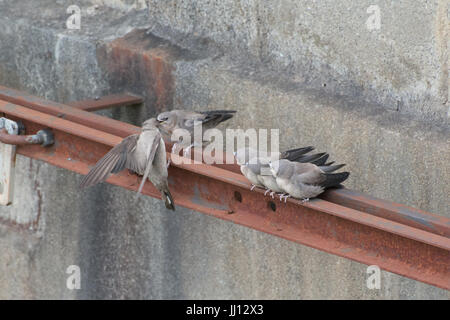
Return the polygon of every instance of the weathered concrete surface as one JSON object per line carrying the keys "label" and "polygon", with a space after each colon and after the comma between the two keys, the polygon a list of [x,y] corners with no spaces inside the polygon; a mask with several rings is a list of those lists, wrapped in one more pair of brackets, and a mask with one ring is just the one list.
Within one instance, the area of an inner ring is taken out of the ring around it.
{"label": "weathered concrete surface", "polygon": [[[448,123],[449,111],[449,63],[450,23],[448,13],[448,1],[440,0],[417,3],[405,1],[392,1],[380,3],[368,0],[355,2],[350,0],[337,2],[330,0],[283,0],[279,1],[227,0],[218,2],[208,0],[192,1],[177,1],[149,0],[150,26],[155,33],[187,43],[194,36],[208,39],[221,45],[226,53],[235,55],[253,63],[258,63],[289,76],[296,81],[317,87],[322,86],[325,92],[342,94],[381,104],[386,108],[414,114],[419,117]],[[377,5],[380,15],[380,29],[373,30],[367,27],[367,21],[373,14],[366,11],[373,5]]]}
{"label": "weathered concrete surface", "polygon": [[[102,113],[137,124],[164,108],[237,108],[241,116],[227,123],[231,127],[249,127],[282,128],[282,148],[312,144],[331,153],[332,157],[347,163],[352,173],[348,187],[448,216],[450,137],[446,123],[415,107],[413,101],[404,100],[410,114],[389,111],[389,101],[350,91],[340,91],[331,85],[318,87],[311,81],[295,78],[285,69],[273,70],[278,65],[271,60],[257,62],[257,53],[238,56],[240,52],[252,52],[253,42],[242,36],[227,40],[228,32],[212,32],[224,17],[216,17],[208,30],[204,15],[197,16],[194,29],[186,29],[183,39],[175,21],[163,27],[164,16],[132,9],[134,1],[114,1],[115,10],[101,6],[82,17],[82,30],[65,30],[67,1],[40,1],[41,13],[30,12],[31,2],[9,3],[0,2],[0,84],[18,88],[51,99],[64,102],[126,90],[143,95],[146,103],[143,107]],[[139,298],[257,298],[448,299],[449,292],[386,272],[382,273],[381,290],[367,290],[366,285],[366,266],[178,207],[176,212],[168,212],[158,199],[144,198],[134,205],[130,192],[113,186],[101,185],[84,192],[78,189],[79,175],[19,156],[17,160],[16,192],[14,206],[0,209],[0,298]],[[81,267],[81,290],[71,291],[66,288],[67,267],[74,264]],[[239,21],[246,21],[245,10],[234,14],[230,24],[236,33],[246,34]],[[424,81],[433,69],[433,80],[439,79],[439,68],[434,69],[431,64],[419,68],[422,75],[417,81]],[[394,96],[411,91],[394,90],[389,81],[379,81],[385,93]],[[355,52],[349,67],[358,69],[365,54]],[[190,22],[182,13],[184,1],[179,1],[179,24]],[[413,92],[423,101],[440,97]],[[310,77],[320,77],[321,69],[311,68]],[[204,12],[212,13],[213,6],[204,2]],[[312,56],[303,63],[312,64],[321,59]],[[377,70],[368,67],[366,75],[377,76]],[[354,78],[344,74],[330,79],[344,80]],[[428,19],[435,19],[435,6],[431,6]],[[162,3],[151,3],[153,10],[164,8]],[[418,121],[416,114],[422,114],[431,121]],[[336,18],[346,14],[336,8]],[[173,2],[167,2],[166,10],[172,10]],[[292,62],[292,70],[303,67]],[[401,45],[392,45],[397,50],[403,50]],[[226,10],[216,7],[219,15]],[[204,33],[194,30],[202,26]],[[414,58],[417,51],[410,49]]]}

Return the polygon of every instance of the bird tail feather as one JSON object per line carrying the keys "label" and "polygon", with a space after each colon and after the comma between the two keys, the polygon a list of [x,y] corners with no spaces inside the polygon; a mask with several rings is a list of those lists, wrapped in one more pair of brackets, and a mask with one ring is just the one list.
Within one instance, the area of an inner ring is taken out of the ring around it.
{"label": "bird tail feather", "polygon": [[294,161],[310,151],[314,150],[314,147],[310,146],[306,147],[305,147],[288,150],[282,153],[281,157],[288,160],[293,161]]}
{"label": "bird tail feather", "polygon": [[309,162],[313,164],[314,164],[318,166],[320,166],[324,165],[329,157],[329,154],[324,154],[324,155],[317,159]]}
{"label": "bird tail feather", "polygon": [[320,169],[326,173],[330,173],[335,171],[345,166],[345,164],[331,165],[324,164],[326,165],[322,166],[319,166]]}
{"label": "bird tail feather", "polygon": [[326,179],[321,185],[322,187],[326,188],[338,186],[349,177],[350,173],[348,172],[343,172],[339,173],[325,173]]}
{"label": "bird tail feather", "polygon": [[166,189],[166,190],[161,191],[162,198],[164,201],[166,208],[171,210],[175,211],[175,208],[173,198],[169,190],[170,189]]}
{"label": "bird tail feather", "polygon": [[215,126],[222,122],[223,122],[233,117],[236,112],[235,110],[212,110],[208,111],[203,111],[199,113],[205,114],[207,115],[203,122],[203,124],[209,124],[213,126]]}
{"label": "bird tail feather", "polygon": [[318,159],[327,154],[325,153],[315,153],[317,154],[307,155],[302,156],[295,160],[296,162],[305,163],[313,161]]}

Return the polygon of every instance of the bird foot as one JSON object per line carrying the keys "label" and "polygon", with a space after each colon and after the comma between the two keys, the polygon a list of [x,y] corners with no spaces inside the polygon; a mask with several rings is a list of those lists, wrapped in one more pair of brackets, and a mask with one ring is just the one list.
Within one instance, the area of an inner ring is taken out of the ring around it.
{"label": "bird foot", "polygon": [[264,194],[264,196],[266,196],[268,192],[272,191],[269,189],[267,189]]}
{"label": "bird foot", "polygon": [[286,203],[288,198],[292,197],[290,195],[286,195],[284,198],[284,202]]}
{"label": "bird foot", "polygon": [[275,190],[274,192],[273,190],[270,194],[270,195],[272,198],[273,200],[274,198],[274,194],[276,194]]}
{"label": "bird foot", "polygon": [[280,197],[280,202],[282,202],[283,198],[285,203],[287,202],[287,198],[288,198],[292,197],[288,194],[281,194]]}
{"label": "bird foot", "polygon": [[301,202],[304,203],[309,201],[311,199],[307,198],[304,198],[306,199],[302,199]]}
{"label": "bird foot", "polygon": [[253,191],[255,189],[256,185],[252,184],[250,190]]}

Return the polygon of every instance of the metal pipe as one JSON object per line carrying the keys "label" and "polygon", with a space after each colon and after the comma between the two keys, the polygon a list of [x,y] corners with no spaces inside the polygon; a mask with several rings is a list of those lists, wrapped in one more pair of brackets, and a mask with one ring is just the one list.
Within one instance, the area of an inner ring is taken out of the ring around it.
{"label": "metal pipe", "polygon": [[38,144],[44,146],[48,146],[54,144],[54,139],[53,135],[51,131],[47,129],[40,130],[34,135],[10,135],[4,127],[0,131],[0,142],[7,144],[13,145],[17,145]]}

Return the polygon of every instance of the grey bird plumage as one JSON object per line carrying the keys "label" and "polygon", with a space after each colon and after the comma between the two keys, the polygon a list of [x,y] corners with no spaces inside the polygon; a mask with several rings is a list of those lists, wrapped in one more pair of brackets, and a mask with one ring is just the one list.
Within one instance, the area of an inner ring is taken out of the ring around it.
{"label": "grey bird plumage", "polygon": [[[307,163],[311,163],[320,166],[320,170],[321,169],[327,172],[331,172],[336,170],[344,166],[344,164],[332,166],[327,166],[326,161],[328,159],[329,155],[325,153],[318,153],[320,154],[315,154],[308,156],[308,155],[297,158],[292,162]],[[276,179],[272,174],[268,175],[266,174],[258,175],[258,180],[268,189],[272,191],[271,195],[273,198],[273,193],[284,193],[285,191],[277,184]],[[261,165],[260,171],[262,172],[262,167],[269,169],[270,165],[269,161],[260,161]]]}
{"label": "grey bird plumage", "polygon": [[256,176],[261,183],[267,189],[266,193],[271,191],[272,198],[274,193],[283,193],[283,189],[280,188],[276,182],[276,181],[275,177],[271,174],[267,174],[267,172],[263,172],[262,168],[267,168],[265,169],[270,170],[270,161],[267,159],[263,159],[259,161],[261,165],[259,169],[260,173]]}
{"label": "grey bird plumage", "polygon": [[252,184],[253,185],[251,189],[253,190],[254,187],[257,187],[264,188],[264,184],[262,182],[259,178],[261,174],[261,164],[260,159],[256,158],[252,159],[251,158],[250,161],[240,166],[240,169],[242,173]]}
{"label": "grey bird plumage", "polygon": [[317,196],[323,192],[327,188],[337,186],[348,178],[350,172],[332,173],[342,167],[344,165],[324,166],[320,167],[311,163],[303,163],[293,162],[283,159],[269,164],[273,175],[276,179],[276,183],[281,189],[292,197],[304,200],[308,200]]}
{"label": "grey bird plumage", "polygon": [[[202,126],[203,133],[208,129],[214,128],[219,124],[233,117],[233,116],[236,111],[232,110],[221,110],[203,111],[199,112],[183,110],[174,110],[161,113],[157,116],[158,125],[157,125],[161,133],[163,138],[167,143],[171,143],[171,137],[175,130],[180,129],[187,130],[191,137],[191,141],[176,141],[176,145],[185,148],[190,149],[195,143],[199,143],[203,145],[203,136],[201,142],[193,141],[194,137],[194,130],[196,126]],[[176,146],[174,145],[173,151]]]}
{"label": "grey bird plumage", "polygon": [[274,177],[270,174],[269,163],[271,159],[287,159],[297,161],[304,161],[320,159],[325,153],[305,157],[305,154],[315,149],[312,146],[297,148],[278,153],[271,153],[266,157],[258,156],[258,151],[255,149],[247,147],[238,149],[234,154],[241,171],[246,178],[253,184],[252,189],[255,187],[266,188],[270,191],[277,192],[283,192],[277,185]]}
{"label": "grey bird plumage", "polygon": [[139,187],[138,193],[141,192],[147,178],[151,181],[154,186],[159,190],[167,208],[175,211],[173,199],[168,186],[168,173],[166,165],[166,151],[164,142],[160,133],[157,127],[157,121],[154,117],[144,122],[141,133],[132,135],[125,138],[102,158],[97,163],[83,179],[79,186],[83,188],[91,186],[106,180],[110,174],[118,173],[126,168],[135,172],[140,175],[143,175],[142,181]]}

